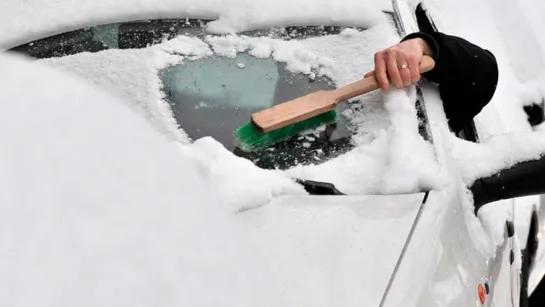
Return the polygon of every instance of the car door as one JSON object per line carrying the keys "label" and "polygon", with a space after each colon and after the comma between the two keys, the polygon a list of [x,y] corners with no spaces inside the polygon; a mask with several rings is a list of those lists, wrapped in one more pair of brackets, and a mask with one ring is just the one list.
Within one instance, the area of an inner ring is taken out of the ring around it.
{"label": "car door", "polygon": [[[520,262],[515,261],[520,252],[514,233],[512,218],[512,201],[504,201],[500,216],[477,217],[473,211],[473,206],[466,193],[460,192],[466,189],[456,177],[456,166],[450,164],[449,152],[445,148],[448,142],[448,136],[443,133],[448,130],[437,89],[426,83],[422,90],[427,112],[431,122],[432,137],[438,149],[438,158],[450,171],[448,187],[441,191],[432,191],[416,227],[412,236],[415,241],[410,243],[405,256],[407,263],[401,266],[398,279],[392,284],[390,307],[405,301],[420,306],[459,306],[471,304],[490,306],[519,306]],[[405,20],[417,16],[411,29],[410,22],[406,22],[408,31],[433,31],[437,29],[422,5],[406,10]],[[400,295],[403,283],[411,283],[415,293]],[[473,127],[467,127],[461,136],[478,141],[478,134],[471,134]],[[418,288],[419,283],[414,279],[422,279]],[[488,217],[495,223],[487,221]],[[492,234],[497,237],[491,239]]]}

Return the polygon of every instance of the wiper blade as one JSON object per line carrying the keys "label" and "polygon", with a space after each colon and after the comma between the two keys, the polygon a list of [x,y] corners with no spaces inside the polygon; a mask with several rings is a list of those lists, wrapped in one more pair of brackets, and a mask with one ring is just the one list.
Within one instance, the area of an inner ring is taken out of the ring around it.
{"label": "wiper blade", "polygon": [[334,184],[326,182],[321,182],[317,181],[307,180],[296,179],[296,182],[302,185],[307,192],[312,195],[346,195],[337,189]]}

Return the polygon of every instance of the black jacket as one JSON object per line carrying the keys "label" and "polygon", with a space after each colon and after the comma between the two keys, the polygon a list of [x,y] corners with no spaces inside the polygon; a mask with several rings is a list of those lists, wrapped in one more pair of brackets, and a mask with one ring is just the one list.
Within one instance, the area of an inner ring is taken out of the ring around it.
{"label": "black jacket", "polygon": [[458,132],[477,115],[492,98],[494,94],[498,80],[498,67],[494,55],[489,51],[481,48],[461,38],[444,34],[439,32],[428,33],[418,32],[409,35],[403,39],[420,38],[424,39],[433,50],[433,57],[436,62],[435,68],[422,76],[437,84],[447,117],[451,128],[454,132]]}

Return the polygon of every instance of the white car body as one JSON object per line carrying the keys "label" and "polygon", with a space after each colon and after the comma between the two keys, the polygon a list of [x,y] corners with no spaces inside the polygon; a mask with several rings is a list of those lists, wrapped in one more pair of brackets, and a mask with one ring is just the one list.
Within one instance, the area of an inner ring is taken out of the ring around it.
{"label": "white car body", "polygon": [[[540,209],[539,196],[504,201],[500,204],[506,220],[486,223],[488,208],[477,219],[468,201],[459,173],[446,143],[448,126],[437,90],[431,84],[423,84],[423,93],[438,161],[442,169],[448,176],[449,183],[444,189],[408,195],[328,196],[289,195],[275,196],[268,205],[237,213],[236,221],[244,231],[244,236],[259,257],[267,260],[268,268],[279,283],[287,306],[381,306],[385,307],[406,306],[477,306],[514,307],[519,305],[521,254],[529,238],[539,238],[539,248],[530,278],[530,291],[537,286],[545,270],[545,246],[541,233],[545,228],[545,215]],[[89,10],[89,15],[71,15],[71,10],[77,1],[58,2],[54,6],[42,3],[35,7],[45,9],[43,20],[28,26],[14,18],[0,19],[0,48],[7,49],[38,39],[88,26],[141,19],[199,16],[210,16],[210,8],[219,12],[226,6],[219,1],[207,5],[205,0],[193,8],[183,1],[165,1],[157,4],[153,1],[135,1],[133,6],[113,1],[81,1],[82,10]],[[395,10],[408,33],[419,31],[414,16],[414,5],[401,1],[394,1]],[[32,2],[20,3],[13,6],[15,15],[30,11],[32,18],[40,19],[40,12],[34,11]],[[486,130],[485,135],[513,132],[506,123],[490,133],[490,122],[483,124],[481,129],[477,118],[477,129]],[[502,123],[502,118],[510,116],[491,105],[486,112],[501,114],[487,116],[486,120]],[[478,285],[489,284],[490,291],[484,304],[479,302]],[[539,217],[538,233],[529,233],[533,212]],[[490,233],[501,229],[501,244],[494,246]],[[514,222],[517,236],[510,236],[505,222]],[[429,9],[435,22],[441,25],[441,19],[433,16],[436,5]],[[355,23],[358,17],[354,14],[347,17],[346,23]],[[347,5],[334,14],[341,16],[351,8]],[[8,2],[0,10],[4,14],[12,9]],[[262,21],[267,27],[276,21]],[[235,30],[246,29],[242,23]],[[439,28],[446,33],[454,29]],[[235,12],[226,19],[237,17]],[[54,18],[63,20],[53,23]]]}

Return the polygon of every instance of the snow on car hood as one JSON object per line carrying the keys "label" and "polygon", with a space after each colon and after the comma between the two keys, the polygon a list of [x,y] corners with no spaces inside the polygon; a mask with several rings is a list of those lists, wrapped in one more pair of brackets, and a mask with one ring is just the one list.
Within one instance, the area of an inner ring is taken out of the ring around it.
{"label": "snow on car hood", "polygon": [[219,0],[194,1],[190,0],[79,0],[60,0],[56,1],[42,0],[27,1],[8,0],[0,2],[0,49],[12,47],[51,35],[93,25],[135,20],[159,18],[202,18],[219,19],[209,25],[209,30],[222,33],[274,26],[302,24],[310,25],[315,24],[323,25],[336,24],[370,26],[383,17],[381,10],[392,10],[389,1],[375,0],[347,0],[340,2],[325,0],[307,0],[301,1],[279,0],[233,0],[229,1]]}
{"label": "snow on car hood", "polygon": [[255,252],[264,260],[275,281],[279,284],[287,307],[321,307],[340,306],[345,307],[368,306],[379,306],[397,263],[423,200],[424,193],[408,195],[352,197],[288,197],[276,198],[270,205],[237,214],[237,221],[242,225],[245,236]]}

